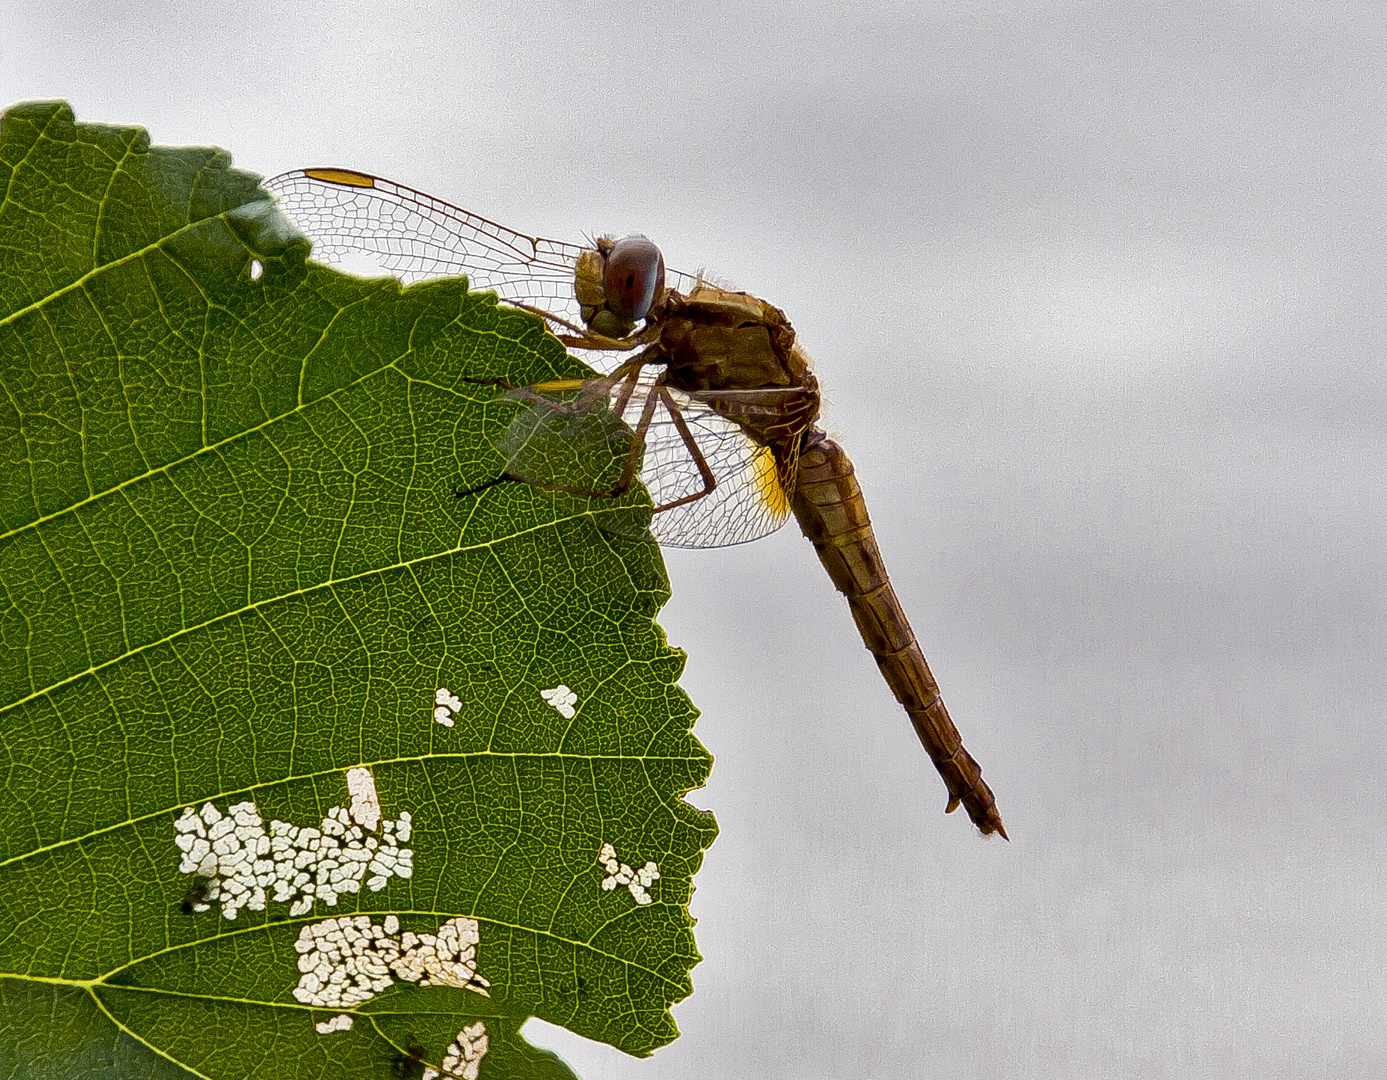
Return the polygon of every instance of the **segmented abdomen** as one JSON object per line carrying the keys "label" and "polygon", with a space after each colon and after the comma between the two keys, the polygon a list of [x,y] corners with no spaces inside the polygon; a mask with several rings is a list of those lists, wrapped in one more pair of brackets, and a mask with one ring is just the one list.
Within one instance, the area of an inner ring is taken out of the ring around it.
{"label": "segmented abdomen", "polygon": [[952,812],[961,802],[981,832],[1006,834],[993,794],[983,780],[980,767],[964,747],[888,577],[870,523],[867,509],[850,460],[840,446],[817,428],[806,434],[801,450],[792,509],[805,536],[810,539],[836,587],[846,596],[864,642],[875,657],[883,676],[910,717],[920,739],[951,794],[945,812]]}

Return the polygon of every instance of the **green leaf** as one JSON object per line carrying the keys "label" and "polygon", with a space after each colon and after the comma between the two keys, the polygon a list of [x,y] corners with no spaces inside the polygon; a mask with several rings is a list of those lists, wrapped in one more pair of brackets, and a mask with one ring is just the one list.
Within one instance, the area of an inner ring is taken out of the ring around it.
{"label": "green leaf", "polygon": [[[534,318],[448,280],[411,287],[348,278],[315,265],[262,191],[219,150],[151,148],[143,130],[76,124],[67,106],[43,102],[9,109],[0,130],[0,744],[0,1076],[256,1077],[413,1075],[486,1030],[480,1076],[571,1076],[565,1065],[518,1036],[531,1014],[640,1055],[676,1037],[668,1006],[687,995],[696,954],[686,902],[715,823],[680,797],[704,782],[711,760],[689,731],[696,712],[675,684],[684,660],[653,620],[669,588],[655,545],[599,525],[614,505],[509,482],[456,498],[505,468],[495,444],[521,407],[471,378],[526,383],[589,375]],[[355,1003],[327,980],[350,956],[376,980]],[[619,864],[658,864],[658,878],[621,887],[598,856],[609,843]],[[321,1035],[314,1026],[345,1012],[353,1027]],[[325,952],[330,928],[341,930],[339,953]],[[617,507],[649,512],[639,492]]]}

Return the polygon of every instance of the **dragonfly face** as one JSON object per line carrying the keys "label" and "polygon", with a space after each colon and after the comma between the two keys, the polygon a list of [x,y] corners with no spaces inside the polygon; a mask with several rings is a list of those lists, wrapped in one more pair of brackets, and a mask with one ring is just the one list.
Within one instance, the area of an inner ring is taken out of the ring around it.
{"label": "dragonfly face", "polygon": [[610,338],[624,338],[632,333],[636,323],[647,319],[666,295],[664,258],[658,247],[643,235],[634,234],[618,241],[603,237],[597,241],[596,247],[584,253],[575,265],[575,291],[584,324],[595,333]]}

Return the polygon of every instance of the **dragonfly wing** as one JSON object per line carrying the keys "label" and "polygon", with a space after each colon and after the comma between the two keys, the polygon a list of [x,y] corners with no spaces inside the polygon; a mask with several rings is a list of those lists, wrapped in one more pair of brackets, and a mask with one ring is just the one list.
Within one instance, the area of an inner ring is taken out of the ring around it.
{"label": "dragonfly wing", "polygon": [[540,306],[570,319],[579,315],[573,289],[575,262],[584,249],[574,245],[525,235],[406,186],[351,170],[309,169],[289,171],[264,182],[264,187],[278,197],[281,210],[313,243],[314,260],[355,272],[373,267],[407,284],[432,278],[467,275],[475,288],[495,290],[502,298]]}
{"label": "dragonfly wing", "polygon": [[[649,405],[650,417],[645,427],[639,475],[655,507],[678,503],[654,514],[649,531],[662,545],[695,548],[726,546],[751,541],[779,529],[789,517],[797,458],[778,455],[752,438],[740,424],[722,415],[695,396],[653,385],[655,373],[647,369],[644,380],[632,387],[624,381],[597,380],[545,403],[526,391],[530,406],[518,413],[496,445],[506,459],[506,474],[525,483],[577,493],[614,489],[632,446],[631,437]],[[597,407],[583,408],[576,403],[599,394]],[[699,463],[700,458],[715,482],[710,491]],[[634,527],[643,535],[647,518]],[[629,524],[612,530],[627,533]]]}
{"label": "dragonfly wing", "polygon": [[[582,318],[574,292],[575,265],[586,247],[519,233],[485,218],[393,181],[344,169],[303,169],[286,172],[263,182],[263,186],[278,198],[281,211],[313,242],[313,259],[356,274],[393,276],[406,284],[441,277],[466,275],[473,289],[494,291],[504,300],[531,305],[578,324]],[[666,274],[672,287],[690,292],[696,279],[672,270]]]}
{"label": "dragonfly wing", "polygon": [[[696,395],[665,389],[716,483],[711,492],[654,514],[650,528],[656,540],[664,546],[695,548],[726,546],[748,542],[778,530],[790,516],[795,461],[779,461],[770,448],[755,441],[741,425],[716,411]],[[646,435],[640,476],[656,507],[699,494],[707,487],[701,469],[665,399],[657,401]],[[646,395],[660,392],[643,383],[622,411],[623,420],[637,426]]]}
{"label": "dragonfly wing", "polygon": [[[599,491],[615,486],[631,444],[632,431],[604,403],[599,407],[578,408],[573,400],[555,399],[552,406],[537,401],[517,414],[495,445],[506,458],[505,472],[515,479],[542,487]],[[605,387],[605,381],[586,384],[599,390]],[[503,396],[523,401],[513,393]],[[582,397],[571,393],[566,398]]]}

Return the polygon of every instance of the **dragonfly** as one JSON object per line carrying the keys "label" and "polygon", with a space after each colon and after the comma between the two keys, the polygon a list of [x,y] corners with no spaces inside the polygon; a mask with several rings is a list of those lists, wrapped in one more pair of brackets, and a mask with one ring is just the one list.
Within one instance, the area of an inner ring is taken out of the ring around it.
{"label": "dragonfly", "polygon": [[848,605],[863,640],[948,789],[946,814],[962,805],[981,833],[1007,835],[993,794],[960,736],[885,568],[854,467],[842,447],[819,427],[820,386],[784,312],[766,301],[666,267],[657,245],[641,234],[574,244],[530,236],[393,181],[346,168],[292,169],[263,183],[288,218],[313,242],[313,259],[348,270],[384,272],[406,283],[465,274],[471,288],[494,291],[503,302],[539,314],[572,353],[613,368],[601,378],[512,387],[492,379],[508,396],[564,417],[580,417],[603,403],[633,431],[621,477],[610,489],[592,490],[529,474],[520,466],[461,494],[477,496],[496,483],[519,481],[595,497],[621,496],[638,476],[654,500],[649,530],[660,544],[679,547],[720,547],[754,540],[778,529],[793,516]]}

